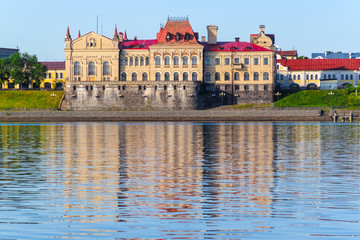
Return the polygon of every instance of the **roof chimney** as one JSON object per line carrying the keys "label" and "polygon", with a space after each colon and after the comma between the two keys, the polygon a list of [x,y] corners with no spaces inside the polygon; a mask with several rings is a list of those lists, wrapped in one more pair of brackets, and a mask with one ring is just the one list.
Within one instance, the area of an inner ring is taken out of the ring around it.
{"label": "roof chimney", "polygon": [[261,25],[259,26],[260,32],[263,32],[264,34],[265,30],[265,25]]}
{"label": "roof chimney", "polygon": [[218,27],[215,25],[209,25],[207,26],[208,36],[208,44],[217,44],[217,33]]}
{"label": "roof chimney", "polygon": [[235,42],[239,42],[240,40],[240,38],[239,37],[235,37]]}
{"label": "roof chimney", "polygon": [[206,40],[205,36],[202,36],[201,38],[201,42],[206,42]]}

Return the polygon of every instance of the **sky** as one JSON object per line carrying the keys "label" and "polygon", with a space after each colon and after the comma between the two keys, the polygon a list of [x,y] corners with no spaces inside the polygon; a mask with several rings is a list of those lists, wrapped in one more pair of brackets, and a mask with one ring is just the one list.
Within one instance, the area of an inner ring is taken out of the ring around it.
{"label": "sky", "polygon": [[250,34],[259,33],[259,25],[266,25],[265,33],[275,34],[275,45],[282,50],[297,50],[299,55],[311,57],[311,53],[328,51],[339,52],[360,52],[360,33],[358,15],[360,8],[360,0],[237,0],[209,1],[197,0],[103,0],[0,0],[1,19],[0,24],[0,48],[19,48],[21,52],[26,52],[37,55],[39,61],[64,61],[64,40],[68,25],[73,39],[77,38],[79,29],[82,35],[92,31],[113,38],[115,23],[120,31],[126,31],[129,39],[135,36],[139,39],[155,39],[161,23],[165,25],[168,17],[188,17],[194,31],[199,32],[199,36],[207,36],[206,25],[215,25],[219,26],[218,35],[218,41],[233,41],[235,37],[240,37],[240,41],[249,41]]}

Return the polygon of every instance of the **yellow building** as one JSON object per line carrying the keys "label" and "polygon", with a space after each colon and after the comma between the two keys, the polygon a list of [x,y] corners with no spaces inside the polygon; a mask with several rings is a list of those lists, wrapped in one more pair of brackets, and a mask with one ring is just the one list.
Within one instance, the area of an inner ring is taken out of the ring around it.
{"label": "yellow building", "polygon": [[135,37],[130,41],[125,34],[119,33],[116,28],[112,39],[106,37],[93,32],[88,33],[73,40],[68,27],[65,40],[66,78],[66,104],[68,109],[193,109],[220,104],[259,102],[271,102],[273,93],[275,59],[273,50],[250,43],[238,41],[222,42],[217,41],[217,26],[211,25],[207,26],[208,34],[208,43],[204,36],[200,42],[198,33],[194,32],[187,18],[169,18],[165,26],[156,34],[156,39],[140,40]]}

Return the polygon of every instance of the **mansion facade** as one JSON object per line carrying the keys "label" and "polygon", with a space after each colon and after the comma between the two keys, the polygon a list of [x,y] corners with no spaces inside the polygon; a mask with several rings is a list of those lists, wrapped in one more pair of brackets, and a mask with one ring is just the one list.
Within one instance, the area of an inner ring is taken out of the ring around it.
{"label": "mansion facade", "polygon": [[193,31],[188,19],[169,18],[165,26],[157,34],[155,39],[146,40],[134,39],[129,40],[125,34],[118,32],[116,27],[112,38],[107,37],[91,32],[72,40],[68,27],[65,42],[65,96],[67,109],[136,109],[140,110],[149,109],[195,109],[223,104],[260,103],[272,102],[275,77],[275,70],[276,62],[273,48],[273,41],[264,34],[264,26],[261,26],[259,35],[253,36],[251,41],[260,45],[241,41],[237,38],[233,41],[223,42],[217,41],[217,33],[218,27],[214,25],[207,26],[208,37],[199,39],[198,33]]}

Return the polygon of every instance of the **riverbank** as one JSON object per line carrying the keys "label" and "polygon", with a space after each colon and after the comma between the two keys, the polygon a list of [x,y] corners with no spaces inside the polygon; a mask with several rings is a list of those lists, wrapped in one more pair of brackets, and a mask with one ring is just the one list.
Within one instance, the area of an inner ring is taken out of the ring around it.
{"label": "riverbank", "polygon": [[189,121],[194,122],[214,122],[223,121],[227,122],[240,121],[332,121],[332,117],[327,114],[322,114],[322,110],[282,110],[261,109],[257,110],[195,110],[163,111],[6,111],[0,112],[0,122],[82,122],[105,121],[180,121],[184,122]]}

